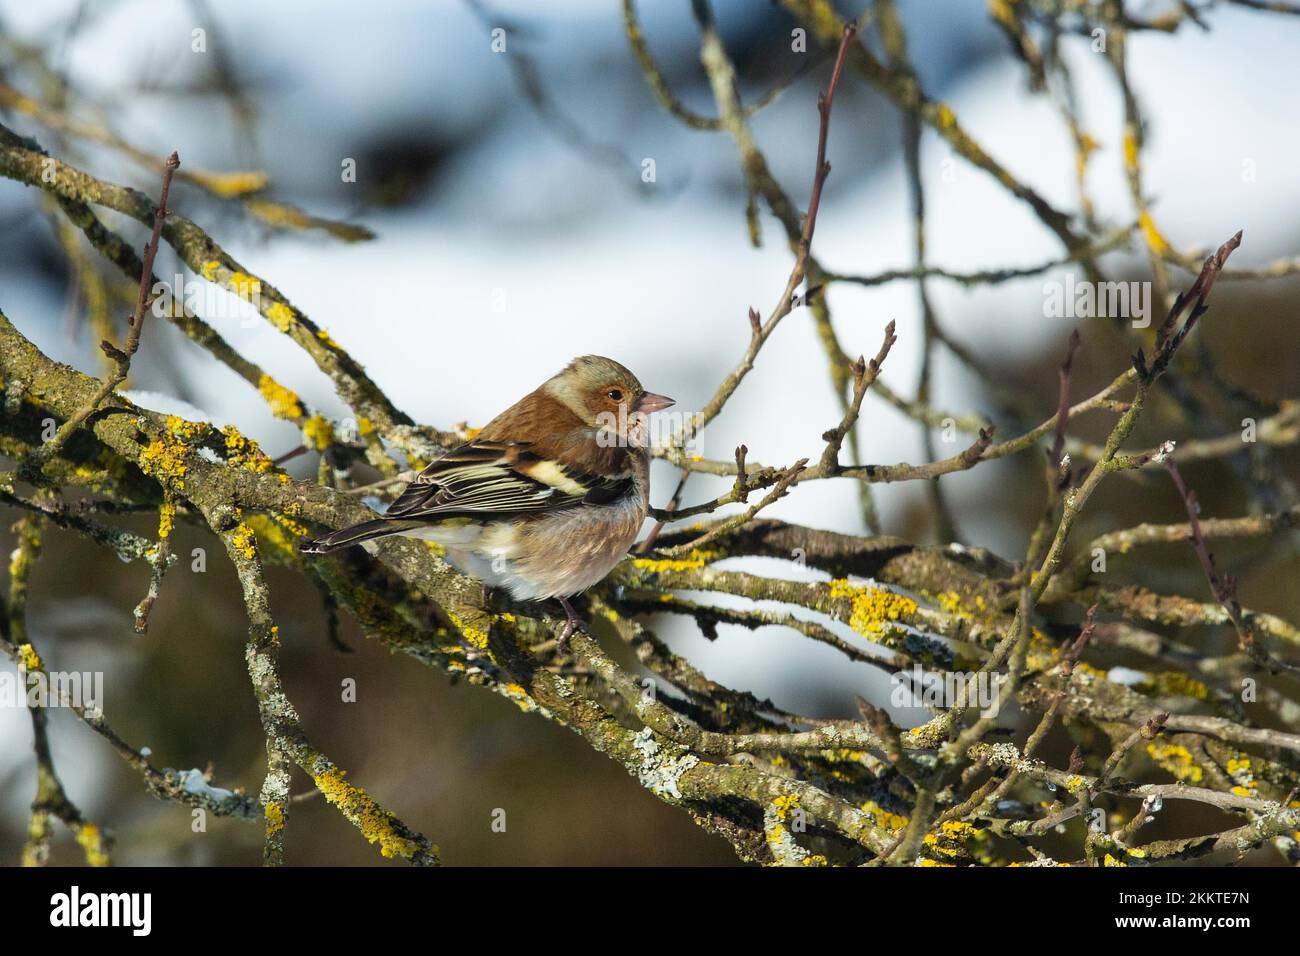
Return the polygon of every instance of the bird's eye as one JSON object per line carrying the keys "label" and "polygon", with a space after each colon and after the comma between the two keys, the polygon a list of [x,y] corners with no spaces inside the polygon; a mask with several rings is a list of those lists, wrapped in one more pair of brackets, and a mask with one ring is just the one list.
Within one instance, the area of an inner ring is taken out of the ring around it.
{"label": "bird's eye", "polygon": [[611,389],[607,394],[610,399],[617,402],[622,400],[623,394],[621,390],[617,389]]}

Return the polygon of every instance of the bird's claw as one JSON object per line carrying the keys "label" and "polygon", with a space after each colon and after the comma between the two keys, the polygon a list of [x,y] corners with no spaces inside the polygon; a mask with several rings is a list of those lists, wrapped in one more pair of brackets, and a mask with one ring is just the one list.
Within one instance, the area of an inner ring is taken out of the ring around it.
{"label": "bird's claw", "polygon": [[576,625],[574,621],[566,621],[564,626],[557,640],[556,648],[562,654],[567,652],[568,646],[568,642],[573,633],[576,629]]}
{"label": "bird's claw", "polygon": [[566,653],[568,649],[568,642],[574,632],[580,629],[587,633],[587,627],[565,598],[558,598],[566,614],[566,622],[557,640],[557,650],[561,653]]}

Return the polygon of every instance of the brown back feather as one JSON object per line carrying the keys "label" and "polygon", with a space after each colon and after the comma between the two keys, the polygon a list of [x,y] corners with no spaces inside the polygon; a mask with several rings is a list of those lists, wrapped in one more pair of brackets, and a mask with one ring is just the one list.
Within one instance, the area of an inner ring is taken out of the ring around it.
{"label": "brown back feather", "polygon": [[603,445],[595,439],[593,430],[566,404],[539,388],[493,419],[481,431],[475,440],[508,442],[528,441],[527,454],[550,458],[583,472],[605,474],[626,472],[632,469],[632,454],[641,453],[638,449]]}

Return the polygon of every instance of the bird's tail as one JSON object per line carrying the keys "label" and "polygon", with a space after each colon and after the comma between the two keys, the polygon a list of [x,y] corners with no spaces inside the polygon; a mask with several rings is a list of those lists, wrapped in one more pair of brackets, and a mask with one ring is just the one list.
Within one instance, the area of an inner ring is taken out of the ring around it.
{"label": "bird's tail", "polygon": [[331,533],[318,538],[303,541],[298,548],[303,554],[325,554],[366,541],[408,531],[420,526],[421,522],[389,519],[376,519],[357,524]]}

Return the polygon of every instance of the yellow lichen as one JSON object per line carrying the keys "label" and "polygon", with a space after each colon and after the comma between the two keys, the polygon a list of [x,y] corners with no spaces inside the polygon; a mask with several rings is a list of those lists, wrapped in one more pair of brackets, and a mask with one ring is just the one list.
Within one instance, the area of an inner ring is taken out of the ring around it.
{"label": "yellow lichen", "polygon": [[17,650],[20,666],[24,672],[32,672],[41,670],[43,667],[43,663],[39,655],[30,643],[25,643],[18,646]]}
{"label": "yellow lichen", "polygon": [[36,101],[28,97],[15,94],[6,93],[4,105],[26,115],[33,116],[38,116],[41,112],[41,107]]}
{"label": "yellow lichen", "polygon": [[931,595],[927,595],[945,612],[961,618],[970,620],[987,613],[988,607],[987,600],[979,593],[964,595],[956,591],[947,591]]}
{"label": "yellow lichen", "polygon": [[160,541],[168,538],[173,528],[176,511],[176,502],[169,496],[165,496],[159,511],[159,518],[158,537]]}
{"label": "yellow lichen", "polygon": [[336,807],[358,828],[370,844],[379,843],[381,855],[387,858],[398,856],[408,860],[421,851],[419,843],[400,834],[396,828],[394,814],[382,808],[363,790],[348,783],[345,779],[346,772],[336,767],[325,772],[313,775],[317,787],[326,800]]}
{"label": "yellow lichen", "polygon": [[772,802],[777,819],[784,821],[788,818],[790,810],[798,806],[798,798],[794,795],[779,795]]}
{"label": "yellow lichen", "polygon": [[1153,742],[1147,745],[1147,753],[1157,765],[1171,774],[1178,780],[1185,783],[1200,783],[1203,777],[1202,767],[1197,766],[1189,750],[1182,745]]}
{"label": "yellow lichen", "polygon": [[968,844],[981,841],[984,837],[984,831],[969,823],[952,819],[940,825],[938,832],[928,832],[922,840],[928,853],[932,856],[950,859],[969,856]]}
{"label": "yellow lichen", "polygon": [[1149,248],[1158,255],[1169,251],[1170,245],[1158,228],[1149,213],[1144,210],[1139,214],[1139,225]]}
{"label": "yellow lichen", "polygon": [[178,416],[167,416],[162,437],[147,443],[141,451],[137,462],[142,471],[159,481],[166,489],[179,490],[185,487],[184,479],[189,470],[188,459],[191,443],[203,438],[210,430],[209,424],[191,422]]}
{"label": "yellow lichen", "polygon": [[848,623],[855,632],[870,637],[878,636],[889,623],[912,617],[918,609],[917,602],[910,597],[880,588],[850,584],[846,579],[836,579],[828,583],[831,598],[848,599],[852,604]]}
{"label": "yellow lichen", "polygon": [[963,614],[962,601],[961,595],[954,591],[947,591],[935,595],[935,601],[943,611],[953,614]]}
{"label": "yellow lichen", "polygon": [[260,295],[261,281],[257,277],[236,270],[231,272],[227,280],[228,287],[239,297],[247,301],[251,301]]}
{"label": "yellow lichen", "polygon": [[487,631],[469,624],[449,609],[448,616],[452,622],[469,644],[480,649],[487,649],[489,642],[489,636]]}
{"label": "yellow lichen", "polygon": [[266,310],[264,315],[277,329],[287,333],[296,320],[293,310],[282,302],[273,302]]}
{"label": "yellow lichen", "polygon": [[220,429],[225,441],[226,456],[229,463],[257,473],[263,473],[271,470],[274,466],[272,460],[260,450],[256,442],[243,436],[234,425],[229,425]]}
{"label": "yellow lichen", "polygon": [[1148,680],[1144,681],[1138,685],[1140,690],[1168,696],[1181,696],[1204,700],[1208,698],[1208,688],[1204,683],[1182,672],[1176,671],[1168,671],[1150,675]]}
{"label": "yellow lichen", "polygon": [[168,415],[165,420],[166,429],[169,435],[178,440],[186,442],[191,442],[201,437],[207,433],[210,427],[206,422],[192,422],[177,415]]}
{"label": "yellow lichen", "polygon": [[305,444],[310,448],[320,452],[325,451],[333,441],[334,435],[333,428],[325,418],[319,415],[313,415],[304,424],[302,430]]}
{"label": "yellow lichen", "polygon": [[266,550],[274,553],[282,560],[296,560],[298,554],[296,544],[297,540],[309,536],[309,530],[297,521],[280,514],[270,516],[258,514],[247,517],[246,522],[256,533],[259,546]]}
{"label": "yellow lichen", "polygon": [[718,556],[716,552],[693,550],[689,557],[680,559],[663,559],[637,558],[633,560],[633,566],[639,569],[657,573],[680,571],[685,571],[703,568],[708,561],[712,560]]}
{"label": "yellow lichen", "polygon": [[285,825],[285,817],[283,807],[277,803],[270,803],[265,806],[264,811],[266,822],[266,828],[265,832],[268,837],[273,835],[284,829]]}
{"label": "yellow lichen", "polygon": [[80,824],[73,828],[75,839],[84,852],[87,864],[93,867],[106,867],[111,865],[111,860],[107,845],[100,830],[95,824],[86,822]]}
{"label": "yellow lichen", "polygon": [[878,826],[891,830],[897,831],[907,826],[909,822],[908,818],[884,809],[873,801],[868,801],[861,805],[861,809],[870,815]]}
{"label": "yellow lichen", "polygon": [[[1061,654],[1061,646],[1048,639],[1038,628],[1031,628],[1029,648],[1026,660],[1030,668],[1037,671],[1049,671],[1058,664]],[[1096,672],[1100,674],[1104,679],[1104,672]]]}
{"label": "yellow lichen", "polygon": [[1077,145],[1076,164],[1076,173],[1079,178],[1083,178],[1086,173],[1091,154],[1101,147],[1098,141],[1086,132],[1080,135]]}
{"label": "yellow lichen", "polygon": [[787,843],[792,842],[788,836],[785,822],[789,817],[790,811],[798,806],[798,798],[793,795],[779,795],[771,801],[774,820],[770,825],[765,824],[765,835],[766,841],[778,860],[786,859],[788,855]]}
{"label": "yellow lichen", "polygon": [[503,685],[502,691],[505,696],[516,704],[522,712],[529,713],[537,710],[537,705],[522,685],[512,682]]}
{"label": "yellow lichen", "polygon": [[303,415],[303,410],[299,399],[295,392],[279,384],[269,375],[263,374],[259,381],[259,391],[267,403],[273,415],[279,418],[295,420]]}
{"label": "yellow lichen", "polygon": [[1251,759],[1247,755],[1239,753],[1227,761],[1226,769],[1235,784],[1231,789],[1233,793],[1239,796],[1253,798],[1258,796],[1258,784],[1253,773]]}
{"label": "yellow lichen", "polygon": [[836,749],[827,749],[820,751],[820,755],[828,762],[845,762],[860,763],[865,759],[866,755],[865,751],[848,748],[838,748]]}
{"label": "yellow lichen", "polygon": [[1126,168],[1131,172],[1136,171],[1138,166],[1139,150],[1139,146],[1136,136],[1130,131],[1125,134],[1123,143],[1124,151],[1124,160]]}
{"label": "yellow lichen", "polygon": [[231,542],[235,550],[250,560],[256,557],[256,537],[254,531],[246,523],[240,522],[231,535]]}
{"label": "yellow lichen", "polygon": [[220,198],[234,198],[259,191],[267,186],[268,179],[267,173],[259,170],[239,170],[228,172],[212,172],[204,170],[189,170],[189,176]]}
{"label": "yellow lichen", "polygon": [[[339,346],[327,330],[322,328],[317,330],[316,335],[319,340],[332,350],[338,350]],[[365,434],[364,430],[361,434]]]}
{"label": "yellow lichen", "polygon": [[140,452],[138,463],[142,471],[161,482],[165,486],[181,489],[185,487],[184,478],[188,471],[187,457],[188,449],[184,444],[163,439],[159,439],[148,443]]}

